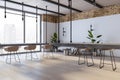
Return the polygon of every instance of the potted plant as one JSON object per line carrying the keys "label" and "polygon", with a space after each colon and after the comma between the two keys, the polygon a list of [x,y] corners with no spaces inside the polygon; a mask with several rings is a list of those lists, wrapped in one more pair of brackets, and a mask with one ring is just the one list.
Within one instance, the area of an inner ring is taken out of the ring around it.
{"label": "potted plant", "polygon": [[51,35],[51,43],[56,43],[57,41],[57,35],[56,31],[53,35],[52,37]]}
{"label": "potted plant", "polygon": [[[51,43],[57,43],[57,33],[56,32],[52,35],[54,36],[51,36]],[[55,46],[53,46],[53,48],[55,51],[56,52],[57,51],[57,47]]]}
{"label": "potted plant", "polygon": [[[98,36],[94,35],[93,31],[94,33],[94,29],[92,29],[92,25],[90,25],[90,29],[88,31],[88,37],[87,37],[91,42],[92,43],[100,43],[100,39],[99,38],[103,36],[101,35],[96,35]],[[93,55],[96,56],[97,54],[97,49],[95,47],[93,50]]]}
{"label": "potted plant", "polygon": [[94,30],[93,28],[92,30],[92,25],[90,25],[90,30],[88,30],[88,37],[87,37],[91,42],[92,43],[100,43],[100,42],[99,38],[103,36],[102,35],[98,35],[96,36],[93,34]]}

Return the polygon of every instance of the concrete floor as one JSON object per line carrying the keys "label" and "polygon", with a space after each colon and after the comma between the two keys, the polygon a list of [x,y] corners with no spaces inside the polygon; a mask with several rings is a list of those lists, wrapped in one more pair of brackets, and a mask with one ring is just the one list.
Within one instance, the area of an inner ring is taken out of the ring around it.
{"label": "concrete floor", "polygon": [[[85,64],[83,65],[78,65],[77,63],[78,57],[68,56],[60,55],[56,54],[58,55],[54,55],[54,57],[50,56],[45,56],[43,59],[43,55],[39,56],[39,60],[35,60],[31,61],[29,60],[25,60],[25,55],[20,55],[21,60],[21,64],[19,63],[14,62],[14,60],[13,59],[12,64],[6,64],[4,60],[5,60],[6,57],[5,56],[1,56],[0,59],[0,80],[120,80],[120,66],[119,57],[117,60],[117,70],[112,72],[111,65],[104,65],[106,66],[102,69],[99,69],[99,58],[96,58],[95,61],[95,66],[89,67],[88,68]],[[109,63],[109,60],[105,61],[108,63]],[[43,53],[39,53],[38,55],[42,54]]]}

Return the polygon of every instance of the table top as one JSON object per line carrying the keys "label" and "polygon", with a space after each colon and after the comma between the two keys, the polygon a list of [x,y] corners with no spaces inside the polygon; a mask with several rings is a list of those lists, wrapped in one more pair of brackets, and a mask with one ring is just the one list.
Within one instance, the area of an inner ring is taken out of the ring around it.
{"label": "table top", "polygon": [[62,46],[66,47],[70,47],[83,48],[101,48],[99,49],[105,48],[118,49],[120,49],[120,43],[100,43],[102,44],[94,43],[52,43],[54,44],[50,44],[58,47]]}
{"label": "table top", "polygon": [[20,46],[33,45],[49,45],[47,44],[59,47],[69,47],[82,48],[101,48],[99,49],[103,48],[107,48],[120,49],[120,43],[100,43],[102,44],[94,43],[50,43],[52,44],[48,43],[20,43],[16,44],[0,44],[0,47],[11,46]]}

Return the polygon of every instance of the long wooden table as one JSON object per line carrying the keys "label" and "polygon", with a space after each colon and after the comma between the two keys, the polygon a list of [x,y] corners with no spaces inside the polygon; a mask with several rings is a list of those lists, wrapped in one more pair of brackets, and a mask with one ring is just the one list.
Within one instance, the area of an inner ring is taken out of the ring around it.
{"label": "long wooden table", "polygon": [[[110,43],[111,44],[107,43],[98,44],[88,43],[53,43],[49,44],[57,47],[69,47],[82,48],[96,48],[100,49],[105,48],[120,49],[120,44],[116,44],[118,43],[114,44]],[[0,44],[0,49],[1,47],[10,46],[20,46],[33,45],[46,45],[50,43],[19,43],[17,44]]]}

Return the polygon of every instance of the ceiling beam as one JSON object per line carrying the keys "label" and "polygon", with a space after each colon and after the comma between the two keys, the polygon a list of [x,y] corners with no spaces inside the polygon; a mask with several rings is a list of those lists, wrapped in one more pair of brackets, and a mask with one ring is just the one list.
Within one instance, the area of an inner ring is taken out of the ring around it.
{"label": "ceiling beam", "polygon": [[62,7],[66,8],[71,9],[78,12],[82,12],[83,11],[70,7],[65,5],[51,0],[42,0],[56,5],[60,5]]}
{"label": "ceiling beam", "polygon": [[99,8],[103,8],[103,6],[95,2],[95,0],[83,0]]}
{"label": "ceiling beam", "polygon": [[[6,7],[7,8],[6,9],[15,11],[22,12],[22,10],[12,8]],[[26,11],[24,10],[25,13],[33,14],[36,15],[36,13],[28,11]],[[5,8],[4,6],[0,6],[0,8]],[[37,15],[42,15],[39,13],[37,13]],[[7,11],[7,13],[8,13],[8,12]]]}
{"label": "ceiling beam", "polygon": [[[22,5],[32,8],[36,9],[36,7],[37,6],[34,6],[26,4],[22,4],[22,3],[10,0],[5,0],[8,2],[20,5],[22,6]],[[58,14],[64,16],[66,14],[56,12],[51,10],[47,10],[49,12],[51,13]],[[38,10],[47,11],[45,10],[47,9],[45,9],[38,7],[37,8]],[[6,1],[4,0],[3,0],[1,1]]]}

